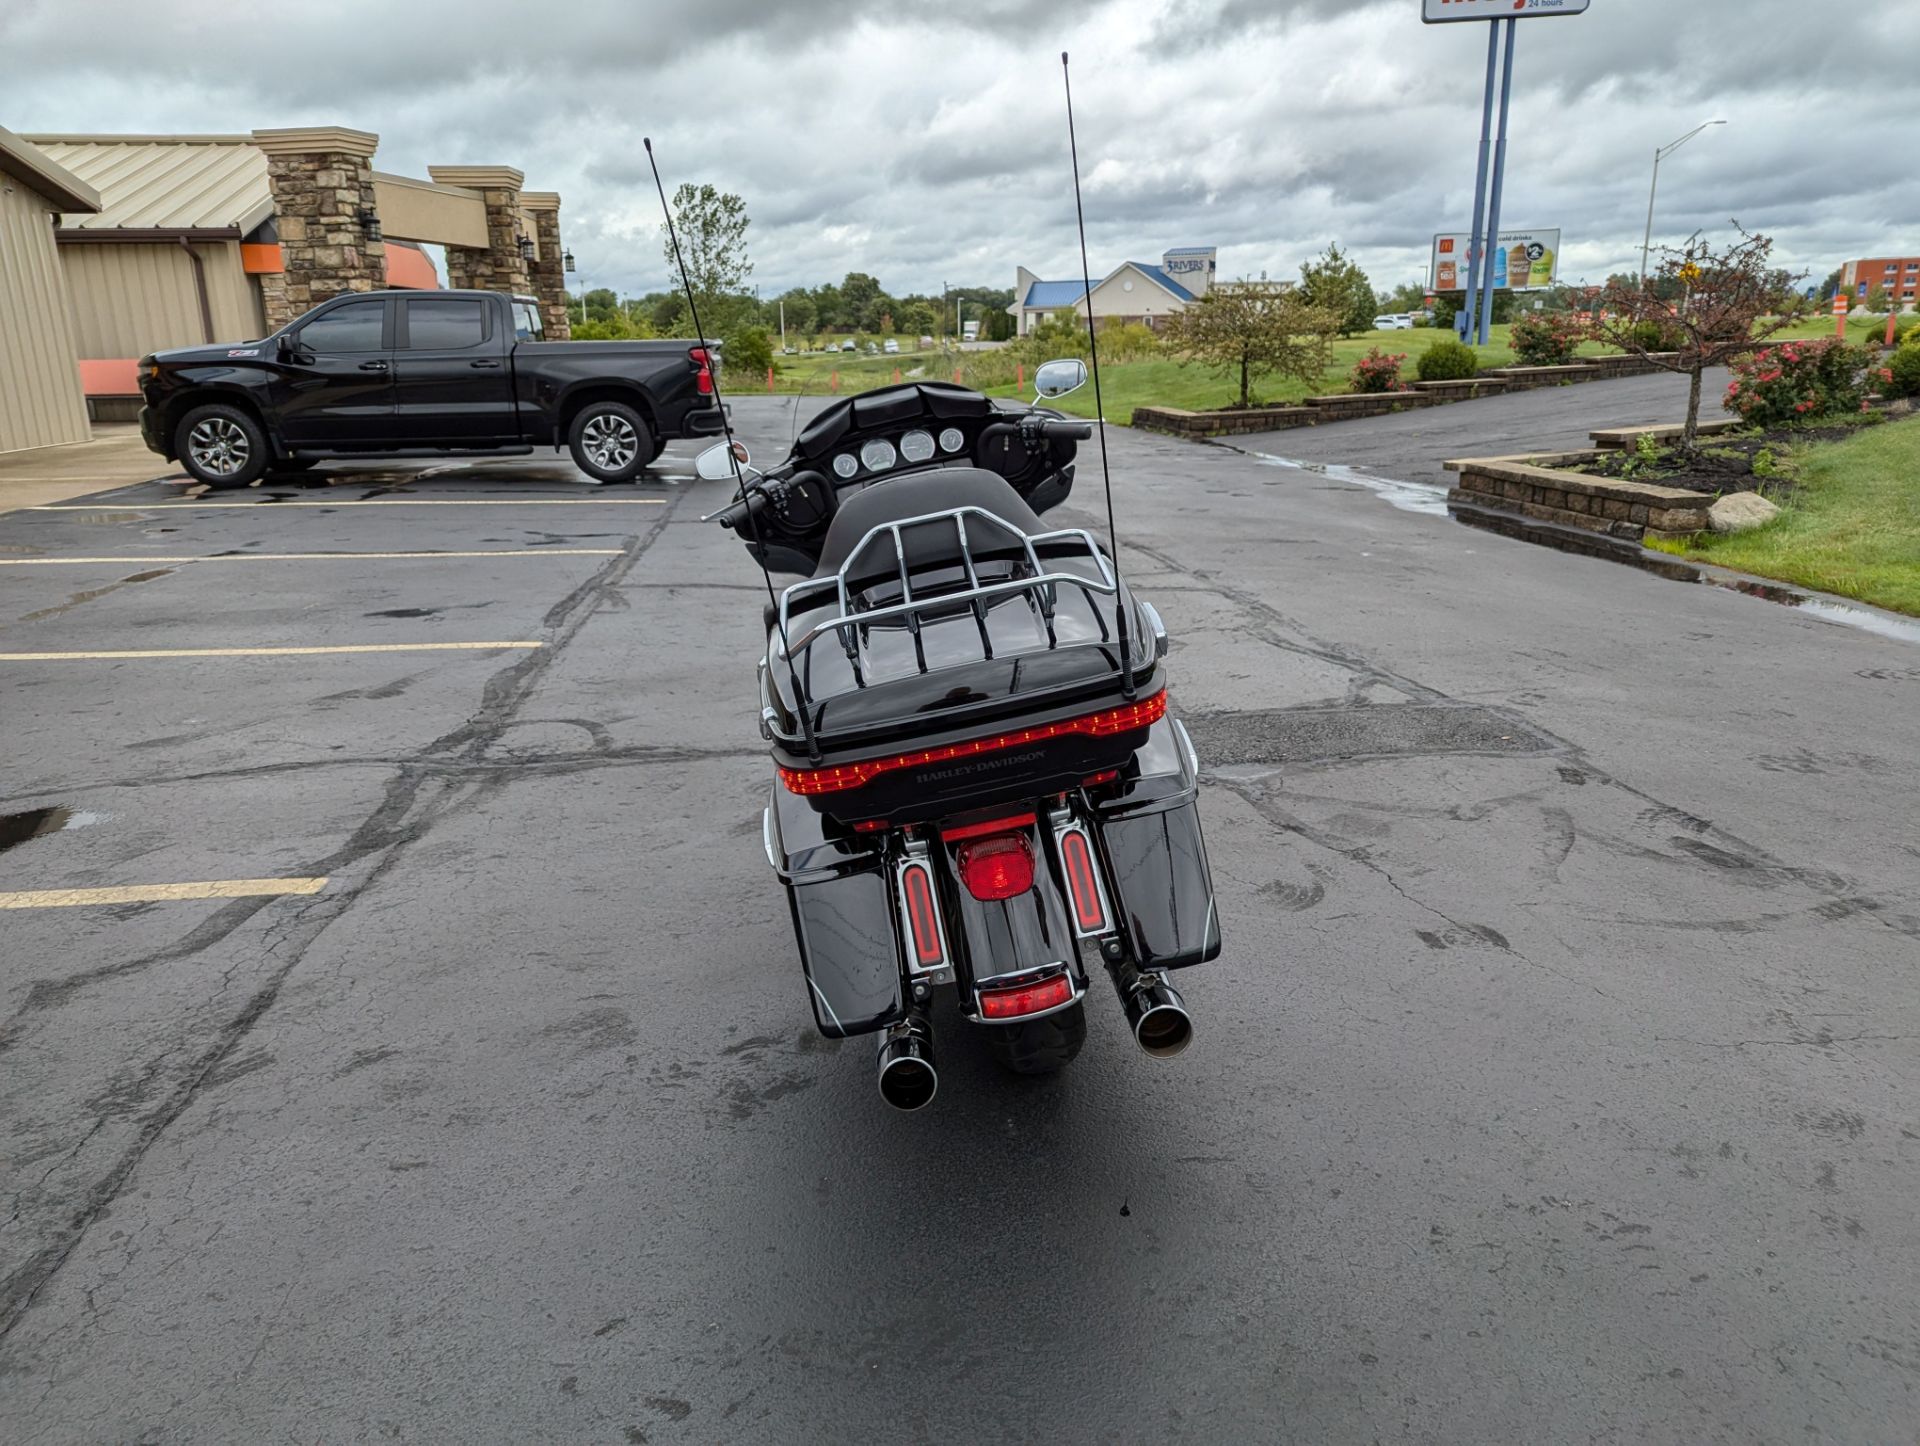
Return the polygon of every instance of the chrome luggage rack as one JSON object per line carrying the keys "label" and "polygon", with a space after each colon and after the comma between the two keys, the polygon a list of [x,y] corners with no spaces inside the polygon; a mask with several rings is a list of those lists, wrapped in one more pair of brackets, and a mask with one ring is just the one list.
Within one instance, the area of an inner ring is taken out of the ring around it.
{"label": "chrome luggage rack", "polygon": [[[829,632],[838,635],[858,688],[869,686],[860,666],[860,629],[895,619],[904,619],[914,641],[916,666],[922,675],[930,671],[920,634],[924,612],[967,606],[975,618],[986,659],[994,656],[987,625],[986,599],[1021,593],[1030,594],[1046,629],[1049,649],[1058,646],[1053,620],[1058,586],[1081,589],[1092,605],[1092,594],[1118,595],[1115,570],[1090,533],[1079,528],[1030,535],[981,507],[968,505],[881,524],[867,532],[832,578],[815,578],[785,588],[779,601],[779,629],[772,645],[790,661],[804,659],[812,645]],[[951,561],[964,569],[967,586],[915,597],[903,531],[949,521],[954,529],[958,555]],[[903,601],[862,611],[853,608],[848,578],[883,539],[890,541]],[[982,547],[1015,543],[1030,575],[997,582],[982,582],[972,547],[976,541]],[[831,585],[835,591],[838,615],[811,626],[797,638],[790,637],[790,617],[795,598]],[[1077,544],[1098,573],[1097,579],[1072,572],[1046,571],[1038,549],[1050,545]],[[969,539],[968,518],[977,518],[978,538]],[[1094,606],[1104,640],[1107,625]]]}

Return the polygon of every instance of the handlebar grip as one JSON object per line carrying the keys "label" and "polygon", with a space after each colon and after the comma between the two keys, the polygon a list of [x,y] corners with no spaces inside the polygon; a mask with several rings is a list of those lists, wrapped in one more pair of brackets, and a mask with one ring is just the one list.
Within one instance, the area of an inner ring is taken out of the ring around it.
{"label": "handlebar grip", "polygon": [[1049,420],[1043,424],[1043,432],[1046,436],[1078,440],[1088,440],[1094,435],[1092,423],[1081,421]]}
{"label": "handlebar grip", "polygon": [[765,491],[758,487],[747,492],[743,500],[715,514],[715,519],[721,526],[730,530],[736,530],[740,524],[756,516],[765,509],[770,500]]}

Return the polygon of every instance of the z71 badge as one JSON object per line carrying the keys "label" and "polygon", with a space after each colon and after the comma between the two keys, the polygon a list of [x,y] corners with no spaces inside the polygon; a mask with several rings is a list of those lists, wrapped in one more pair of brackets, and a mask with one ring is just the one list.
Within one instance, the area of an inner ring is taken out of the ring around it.
{"label": "z71 badge", "polygon": [[244,358],[257,357],[260,353],[259,348],[249,348],[245,349],[229,349],[226,354],[230,358]]}

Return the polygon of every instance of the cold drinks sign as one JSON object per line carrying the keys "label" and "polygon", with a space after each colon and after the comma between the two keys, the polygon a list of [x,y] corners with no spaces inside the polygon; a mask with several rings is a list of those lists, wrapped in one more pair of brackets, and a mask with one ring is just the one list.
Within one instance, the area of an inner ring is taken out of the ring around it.
{"label": "cold drinks sign", "polygon": [[[1493,252],[1493,289],[1532,290],[1549,288],[1556,283],[1561,234],[1558,230],[1501,231],[1498,248]],[[1470,236],[1456,233],[1435,236],[1428,289],[1443,292],[1466,290]]]}
{"label": "cold drinks sign", "polygon": [[1590,0],[1423,0],[1423,20],[1428,23],[1564,16],[1584,13],[1589,7]]}

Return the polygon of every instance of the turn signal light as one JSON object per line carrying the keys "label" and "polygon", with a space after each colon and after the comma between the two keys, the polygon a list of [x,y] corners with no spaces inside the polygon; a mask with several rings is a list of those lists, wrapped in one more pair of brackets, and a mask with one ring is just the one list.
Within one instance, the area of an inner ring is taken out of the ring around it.
{"label": "turn signal light", "polygon": [[902,877],[912,944],[916,964],[923,968],[940,964],[945,956],[940,937],[937,913],[928,872],[924,866],[913,864],[903,870]]}
{"label": "turn signal light", "polygon": [[780,779],[789,792],[799,795],[816,795],[856,789],[885,772],[960,759],[1072,735],[1106,737],[1142,729],[1166,717],[1168,702],[1164,689],[1146,699],[1075,718],[1000,735],[900,755],[820,768],[778,768]]}
{"label": "turn signal light", "polygon": [[1086,834],[1076,827],[1060,834],[1060,849],[1067,876],[1076,922],[1082,934],[1097,934],[1105,931],[1107,923]]}
{"label": "turn signal light", "polygon": [[1024,835],[1013,834],[983,839],[963,845],[959,852],[959,869],[964,883],[975,899],[983,901],[999,901],[1023,895],[1032,889],[1034,877],[1033,859]]}
{"label": "turn signal light", "polygon": [[1036,984],[997,989],[980,990],[979,998],[981,1016],[986,1019],[1003,1020],[1041,1013],[1069,1003],[1073,997],[1072,982],[1062,973]]}

